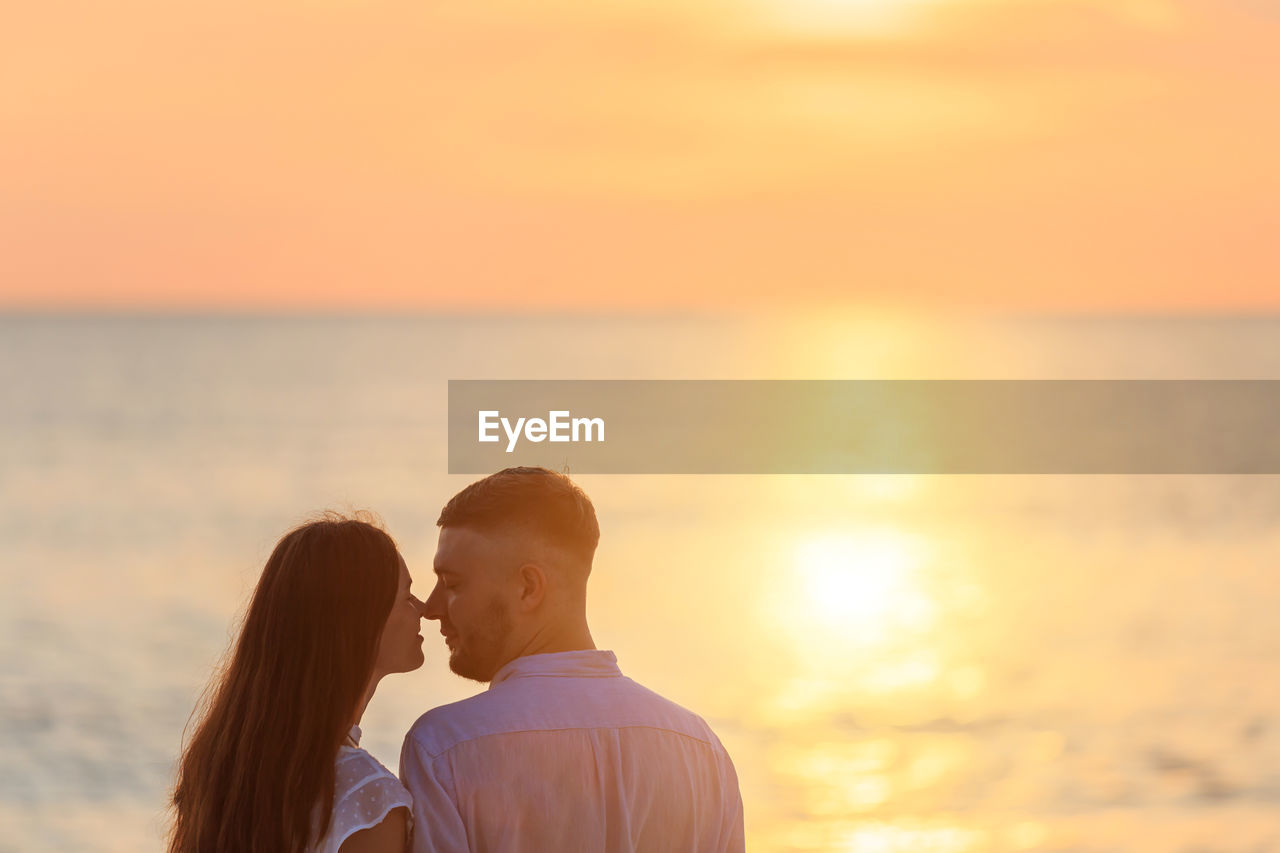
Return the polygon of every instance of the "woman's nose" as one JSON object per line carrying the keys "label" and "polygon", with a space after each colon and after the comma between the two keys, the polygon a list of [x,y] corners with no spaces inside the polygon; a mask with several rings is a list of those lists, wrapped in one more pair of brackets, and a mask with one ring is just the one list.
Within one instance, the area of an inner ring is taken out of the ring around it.
{"label": "woman's nose", "polygon": [[412,604],[417,611],[420,618],[425,618],[426,604],[411,594],[410,597]]}

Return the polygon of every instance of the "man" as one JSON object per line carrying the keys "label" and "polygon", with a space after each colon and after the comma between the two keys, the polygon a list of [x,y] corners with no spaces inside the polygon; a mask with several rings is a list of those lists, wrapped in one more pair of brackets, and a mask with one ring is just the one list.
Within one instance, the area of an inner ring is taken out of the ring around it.
{"label": "man", "polygon": [[483,694],[424,713],[404,739],[400,775],[414,798],[414,851],[527,851],[541,853],[623,851],[743,851],[744,845],[742,805],[734,766],[719,740],[701,718],[622,676],[613,653],[596,649],[586,620],[586,586],[600,532],[591,502],[566,476],[541,468],[510,468],[469,485],[443,507],[435,563],[436,585],[424,606],[424,616],[440,621],[454,673],[490,685]]}

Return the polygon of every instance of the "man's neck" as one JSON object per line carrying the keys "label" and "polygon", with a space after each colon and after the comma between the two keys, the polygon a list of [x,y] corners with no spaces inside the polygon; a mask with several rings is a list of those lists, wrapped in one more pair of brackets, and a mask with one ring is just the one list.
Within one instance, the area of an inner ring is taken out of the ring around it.
{"label": "man's neck", "polygon": [[525,656],[597,649],[588,627],[585,622],[568,626],[548,626],[534,633],[506,663]]}

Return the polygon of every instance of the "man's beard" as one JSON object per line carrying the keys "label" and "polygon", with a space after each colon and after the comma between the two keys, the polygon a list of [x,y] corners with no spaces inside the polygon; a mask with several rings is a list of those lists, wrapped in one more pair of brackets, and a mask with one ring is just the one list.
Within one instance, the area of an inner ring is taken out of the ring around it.
{"label": "man's beard", "polygon": [[451,671],[462,677],[484,683],[490,682],[502,664],[501,654],[511,627],[510,615],[502,600],[495,596],[488,605],[483,623],[464,640],[459,634],[458,643],[450,655],[449,666]]}

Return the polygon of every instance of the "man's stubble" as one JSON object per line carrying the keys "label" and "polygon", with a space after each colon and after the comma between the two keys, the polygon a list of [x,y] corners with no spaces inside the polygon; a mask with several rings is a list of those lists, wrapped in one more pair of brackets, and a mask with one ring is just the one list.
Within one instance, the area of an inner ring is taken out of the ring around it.
{"label": "man's stubble", "polygon": [[500,597],[495,594],[486,607],[482,626],[465,646],[460,644],[450,656],[449,669],[459,676],[484,683],[489,682],[500,667],[500,657],[511,629],[511,617],[508,609]]}

